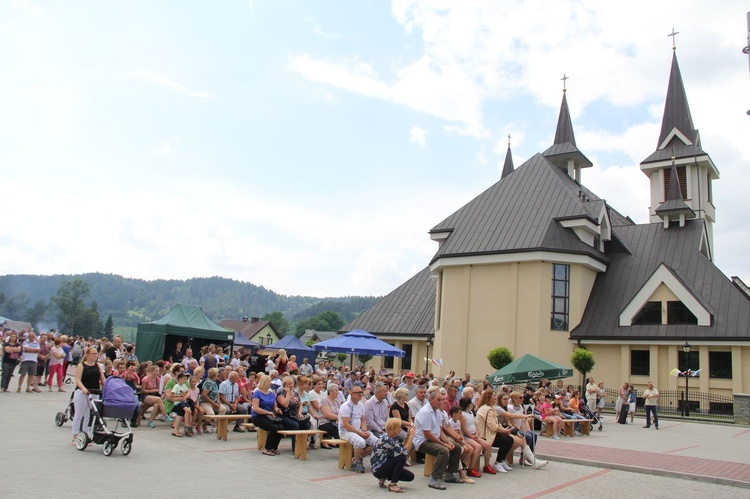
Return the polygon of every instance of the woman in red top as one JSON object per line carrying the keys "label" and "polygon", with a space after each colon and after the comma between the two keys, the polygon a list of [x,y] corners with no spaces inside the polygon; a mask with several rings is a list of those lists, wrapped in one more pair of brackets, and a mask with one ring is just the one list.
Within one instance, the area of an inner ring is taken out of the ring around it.
{"label": "woman in red top", "polygon": [[286,353],[285,349],[279,349],[278,356],[275,363],[276,370],[278,371],[279,376],[287,372],[287,368],[289,360]]}

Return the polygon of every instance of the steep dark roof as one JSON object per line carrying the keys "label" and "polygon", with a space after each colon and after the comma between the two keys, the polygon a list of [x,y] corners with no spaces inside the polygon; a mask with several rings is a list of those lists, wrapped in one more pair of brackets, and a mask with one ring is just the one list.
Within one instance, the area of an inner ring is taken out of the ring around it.
{"label": "steep dark roof", "polygon": [[[679,158],[684,158],[696,156],[701,156],[706,154],[701,148],[699,132],[694,127],[682,78],[675,51],[673,55],[669,81],[661,129],[656,151],[647,157],[642,163],[648,163],[669,160],[672,156],[672,148],[674,148],[674,157]],[[662,147],[663,142],[667,139],[671,131],[675,128],[694,144],[692,145],[684,144],[680,139],[674,138]]]}
{"label": "steep dark roof", "polygon": [[430,269],[426,267],[414,276],[379,301],[341,329],[342,333],[357,329],[362,329],[378,336],[399,335],[406,335],[423,336],[434,335],[434,325],[436,290],[435,279],[430,277]]}
{"label": "steep dark roof", "polygon": [[697,131],[694,127],[684,86],[678,62],[676,56],[676,51],[673,51],[669,82],[664,111],[661,130],[658,144],[661,144],[667,137],[673,128],[677,128],[682,134],[695,143],[698,137]]}
{"label": "steep dark roof", "polygon": [[[460,256],[505,253],[539,250],[586,254],[603,261],[607,261],[603,254],[580,240],[572,230],[562,227],[555,219],[587,217],[595,222],[598,214],[591,211],[596,207],[590,202],[601,200],[589,190],[577,183],[542,155],[536,154],[508,176],[502,179],[434,227],[430,233],[450,232],[433,258],[431,264],[439,258]],[[585,195],[586,201],[581,198],[581,194]]]}
{"label": "steep dark roof", "polygon": [[[699,250],[704,228],[703,220],[688,220],[683,228],[672,227],[665,230],[660,223],[626,226],[616,228],[617,236],[628,246],[632,254],[620,253],[609,255],[609,265],[606,272],[598,274],[580,324],[570,334],[572,340],[602,339],[623,341],[632,340],[686,339],[697,340],[738,340],[747,341],[750,337],[750,300]],[[619,315],[635,295],[661,264],[665,264],[669,269],[685,286],[713,315],[711,326],[683,325],[661,325],[619,326]]]}
{"label": "steep dark roof", "polygon": [[542,155],[548,158],[559,167],[564,168],[569,158],[576,160],[581,166],[588,167],[592,166],[591,161],[579,151],[576,145],[572,124],[565,91],[564,91],[555,134],[553,145],[543,152]]}
{"label": "steep dark roof", "polygon": [[503,168],[501,175],[501,179],[502,179],[513,173],[514,169],[511,150],[510,145],[509,145],[507,150]]}
{"label": "steep dark roof", "polygon": [[553,144],[555,145],[568,143],[574,147],[576,147],[576,145],[573,128],[565,91],[564,90],[558,120],[555,136]]}

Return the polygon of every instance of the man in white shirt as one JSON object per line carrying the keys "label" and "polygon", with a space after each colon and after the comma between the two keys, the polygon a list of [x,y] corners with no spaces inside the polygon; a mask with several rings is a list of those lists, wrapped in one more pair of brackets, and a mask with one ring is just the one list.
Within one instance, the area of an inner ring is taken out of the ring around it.
{"label": "man in white shirt", "polygon": [[197,360],[193,358],[193,353],[192,349],[188,347],[183,358],[181,362],[187,371],[190,367],[190,362],[195,360]]}
{"label": "man in white shirt", "polygon": [[26,389],[26,393],[36,392],[40,392],[37,386],[36,379],[38,354],[41,350],[39,343],[37,341],[35,333],[33,331],[29,332],[26,340],[22,344],[22,353],[19,371],[20,378],[19,379],[17,392],[21,391],[24,380],[28,375]]}
{"label": "man in white shirt", "polygon": [[[426,405],[428,404],[426,385],[417,385],[414,397],[407,402],[412,420],[416,417],[417,413]],[[419,465],[424,463],[424,453],[416,451],[416,461]]]}
{"label": "man in white shirt", "polygon": [[361,401],[363,394],[363,388],[361,384],[357,383],[351,389],[349,399],[340,407],[338,423],[340,438],[347,440],[352,444],[353,448],[354,456],[352,460],[352,471],[364,473],[363,458],[371,453],[373,446],[377,443],[378,439],[368,431],[364,414],[366,409]]}
{"label": "man in white shirt", "polygon": [[445,483],[462,483],[456,475],[459,468],[460,458],[463,448],[455,444],[446,434],[443,430],[443,412],[441,408],[445,403],[445,395],[438,390],[434,390],[428,396],[429,402],[417,413],[414,424],[416,429],[413,441],[414,448],[420,452],[432,455],[436,458],[428,487],[439,490],[447,489],[442,482],[445,473]]}
{"label": "man in white shirt", "polygon": [[646,425],[642,428],[650,428],[652,416],[653,414],[653,420],[656,430],[659,430],[658,418],[656,410],[659,394],[658,390],[654,386],[651,380],[648,384],[648,388],[643,392],[642,396],[644,399],[644,405],[646,412]]}
{"label": "man in white shirt", "polygon": [[313,371],[313,366],[309,364],[309,360],[308,358],[304,358],[302,363],[299,367],[299,371],[300,375],[307,376],[308,376],[312,375]]}

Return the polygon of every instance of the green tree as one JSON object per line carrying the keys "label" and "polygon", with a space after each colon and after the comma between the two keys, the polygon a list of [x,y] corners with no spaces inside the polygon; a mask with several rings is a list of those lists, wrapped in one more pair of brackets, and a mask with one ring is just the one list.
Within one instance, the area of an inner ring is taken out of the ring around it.
{"label": "green tree", "polygon": [[297,323],[295,327],[295,335],[299,338],[304,334],[306,330],[325,331],[330,331],[328,322],[318,317],[314,317],[312,318],[306,319]]}
{"label": "green tree", "polygon": [[340,364],[343,364],[347,359],[348,355],[344,353],[340,353],[335,357],[339,360]]}
{"label": "green tree", "polygon": [[346,324],[345,322],[338,313],[334,311],[328,310],[316,316],[328,324],[328,331],[337,331]]}
{"label": "green tree", "polygon": [[25,312],[24,316],[25,320],[32,324],[35,330],[39,330],[37,323],[43,320],[46,314],[48,308],[48,304],[43,300],[39,300],[32,307],[28,307]]}
{"label": "green tree", "polygon": [[290,325],[286,318],[284,316],[282,312],[278,311],[274,311],[263,316],[260,320],[266,320],[271,322],[281,337],[287,335],[289,331]]}
{"label": "green tree", "polygon": [[108,338],[112,338],[114,335],[114,324],[112,315],[110,314],[107,319],[103,329],[103,335],[107,337]]}
{"label": "green tree", "polygon": [[583,348],[576,348],[572,354],[570,359],[574,368],[582,374],[582,386],[585,382],[586,374],[592,371],[595,364],[593,353]]}
{"label": "green tree", "polygon": [[371,355],[358,355],[358,360],[364,365],[372,359],[374,357]]}
{"label": "green tree", "polygon": [[505,347],[499,347],[490,351],[487,356],[491,366],[495,369],[501,369],[513,361],[514,357],[510,350]]}
{"label": "green tree", "polygon": [[86,282],[79,278],[72,281],[63,281],[58,290],[57,295],[52,297],[51,302],[58,308],[58,321],[62,331],[68,334],[81,334],[76,329],[83,320],[83,316],[86,310],[84,299],[89,296],[90,290],[89,286]]}
{"label": "green tree", "polygon": [[103,333],[103,327],[95,301],[91,307],[86,308],[81,315],[78,324],[74,333],[81,336],[88,337],[101,337]]}
{"label": "green tree", "polygon": [[21,320],[26,314],[30,301],[29,296],[24,293],[19,294],[6,299],[2,309],[2,315],[14,320]]}

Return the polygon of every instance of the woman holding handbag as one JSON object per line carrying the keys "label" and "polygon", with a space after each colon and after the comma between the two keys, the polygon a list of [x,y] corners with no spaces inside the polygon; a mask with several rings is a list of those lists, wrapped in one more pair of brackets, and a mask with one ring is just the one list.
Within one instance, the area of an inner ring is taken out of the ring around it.
{"label": "woman holding handbag", "polygon": [[505,461],[506,456],[514,449],[515,442],[511,435],[511,430],[506,428],[499,424],[497,414],[493,407],[497,404],[497,396],[491,388],[483,391],[479,401],[479,408],[476,416],[477,432],[480,438],[492,443],[492,446],[498,448],[495,463],[489,469],[486,465],[483,471],[493,474],[491,470],[501,473],[505,473],[511,470]]}
{"label": "woman holding handbag", "polygon": [[252,395],[252,403],[251,418],[252,422],[255,426],[268,432],[265,445],[261,452],[265,455],[272,456],[279,454],[278,447],[281,437],[277,432],[284,429],[279,415],[280,411],[277,405],[275,393],[271,389],[271,377],[266,375],[261,375],[258,382],[258,386]]}
{"label": "woman holding handbag", "polygon": [[[309,415],[305,418],[302,413],[302,406],[300,394],[294,387],[294,377],[288,376],[282,380],[282,385],[277,391],[277,406],[281,412],[282,425],[284,430],[306,430],[310,429]],[[294,452],[296,439],[292,437],[292,449]]]}

